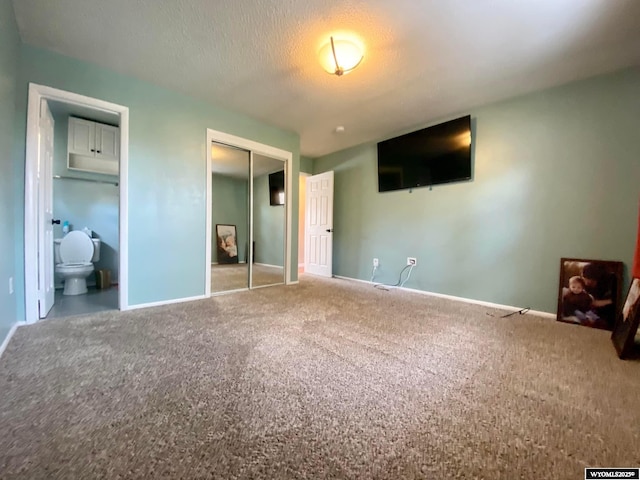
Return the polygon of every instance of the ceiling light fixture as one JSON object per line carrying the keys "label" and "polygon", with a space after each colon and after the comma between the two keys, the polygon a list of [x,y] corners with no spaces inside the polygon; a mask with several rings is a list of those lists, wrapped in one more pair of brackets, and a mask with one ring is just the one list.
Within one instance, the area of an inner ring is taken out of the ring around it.
{"label": "ceiling light fixture", "polygon": [[356,68],[361,62],[363,58],[363,54],[360,48],[352,41],[341,39],[335,39],[331,35],[330,42],[324,45],[320,51],[320,60],[323,67],[328,73],[341,76],[350,72]]}

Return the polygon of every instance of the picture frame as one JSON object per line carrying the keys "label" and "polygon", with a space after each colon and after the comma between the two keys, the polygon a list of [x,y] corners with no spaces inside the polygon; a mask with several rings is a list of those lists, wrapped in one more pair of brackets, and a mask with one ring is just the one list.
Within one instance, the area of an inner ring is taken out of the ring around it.
{"label": "picture frame", "polygon": [[623,262],[572,258],[561,258],[557,311],[557,320],[601,329],[613,331],[620,311]]}
{"label": "picture frame", "polygon": [[613,343],[620,359],[622,359],[630,356],[635,346],[635,338],[640,321],[640,278],[633,278],[630,286],[619,318],[611,337]]}
{"label": "picture frame", "polygon": [[236,225],[222,224],[216,224],[217,256],[218,264],[235,264],[239,263],[238,256],[237,232]]}

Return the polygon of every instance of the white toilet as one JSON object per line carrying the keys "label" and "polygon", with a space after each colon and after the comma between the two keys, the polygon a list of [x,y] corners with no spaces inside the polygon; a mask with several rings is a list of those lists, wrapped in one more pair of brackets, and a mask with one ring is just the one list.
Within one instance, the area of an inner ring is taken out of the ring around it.
{"label": "white toilet", "polygon": [[93,262],[99,261],[100,251],[100,240],[96,238],[91,238],[85,233],[81,231],[71,231],[63,239],[54,239],[55,272],[61,275],[64,281],[64,288],[63,295],[78,295],[87,293],[87,288],[86,279],[94,270]]}

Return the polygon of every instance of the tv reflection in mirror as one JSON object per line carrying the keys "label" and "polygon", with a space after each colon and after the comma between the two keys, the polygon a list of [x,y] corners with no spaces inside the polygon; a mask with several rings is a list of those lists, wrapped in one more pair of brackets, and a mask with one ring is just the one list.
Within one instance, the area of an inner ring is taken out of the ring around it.
{"label": "tv reflection in mirror", "polygon": [[284,170],[269,174],[269,185],[270,205],[272,206],[285,205],[285,181]]}

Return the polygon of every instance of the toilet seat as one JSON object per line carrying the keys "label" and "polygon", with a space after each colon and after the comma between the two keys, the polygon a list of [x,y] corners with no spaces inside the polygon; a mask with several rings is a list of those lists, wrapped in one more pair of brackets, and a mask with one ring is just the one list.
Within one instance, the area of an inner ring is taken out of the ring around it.
{"label": "toilet seat", "polygon": [[89,262],[89,263],[64,264],[57,264],[55,270],[59,273],[70,273],[83,270],[89,267],[92,272],[93,268],[93,264]]}
{"label": "toilet seat", "polygon": [[68,266],[85,266],[90,265],[94,250],[94,245],[90,237],[81,231],[71,231],[61,240],[59,252],[62,263],[61,265]]}
{"label": "toilet seat", "polygon": [[63,295],[79,295],[87,293],[86,277],[90,275],[94,270],[94,266],[91,261],[94,254],[94,244],[92,240],[88,235],[81,231],[71,231],[60,242],[58,250],[59,263],[55,265],[55,271],[63,277],[64,281],[64,288]]}

